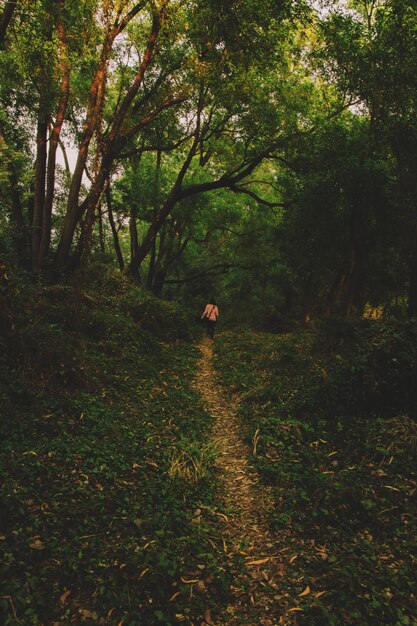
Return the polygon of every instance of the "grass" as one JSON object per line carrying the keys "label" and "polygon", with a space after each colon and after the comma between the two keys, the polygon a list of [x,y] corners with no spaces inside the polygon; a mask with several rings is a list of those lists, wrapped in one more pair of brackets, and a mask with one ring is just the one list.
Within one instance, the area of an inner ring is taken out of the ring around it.
{"label": "grass", "polygon": [[[228,593],[227,567],[216,531],[217,517],[209,512],[216,506],[212,478],[212,454],[207,445],[211,423],[191,385],[199,350],[191,342],[192,329],[185,318],[172,322],[173,305],[158,305],[118,280],[117,284],[84,294],[75,310],[71,288],[44,287],[32,292],[29,286],[8,285],[4,325],[1,395],[3,410],[0,422],[0,460],[1,485],[0,559],[1,563],[0,620],[3,625],[80,624],[84,623],[136,625],[195,623]],[[195,510],[204,510],[205,514],[196,521]]]}
{"label": "grass", "polygon": [[216,362],[225,388],[242,394],[240,414],[244,424],[246,438],[263,481],[272,487],[276,504],[269,520],[288,556],[281,593],[288,606],[294,608],[290,623],[312,626],[351,624],[372,625],[388,624],[397,626],[417,623],[417,596],[415,587],[417,512],[417,461],[415,443],[416,421],[408,416],[413,412],[413,393],[410,387],[410,365],[415,359],[415,342],[410,342],[410,327],[372,323],[349,334],[349,340],[336,333],[310,333],[289,335],[247,334],[225,334],[218,338]]}

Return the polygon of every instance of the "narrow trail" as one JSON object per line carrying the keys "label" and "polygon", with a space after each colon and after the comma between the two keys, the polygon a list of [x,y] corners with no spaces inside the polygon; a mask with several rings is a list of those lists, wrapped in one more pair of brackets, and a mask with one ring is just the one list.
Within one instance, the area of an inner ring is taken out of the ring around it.
{"label": "narrow trail", "polygon": [[268,489],[262,486],[258,475],[249,462],[251,451],[242,439],[242,426],[238,417],[239,399],[236,395],[231,397],[223,393],[216,382],[216,375],[213,365],[212,341],[205,339],[200,344],[201,356],[194,385],[201,396],[208,412],[215,418],[212,436],[217,452],[217,466],[220,482],[220,498],[229,513],[223,520],[224,528],[223,538],[226,550],[232,559],[238,555],[246,562],[238,573],[232,591],[232,599],[226,611],[226,616],[222,622],[215,626],[242,626],[246,624],[253,626],[273,626],[291,623],[283,620],[282,616],[285,610],[280,592],[280,578],[286,573],[279,545],[268,527],[268,510],[274,506],[272,496]]}

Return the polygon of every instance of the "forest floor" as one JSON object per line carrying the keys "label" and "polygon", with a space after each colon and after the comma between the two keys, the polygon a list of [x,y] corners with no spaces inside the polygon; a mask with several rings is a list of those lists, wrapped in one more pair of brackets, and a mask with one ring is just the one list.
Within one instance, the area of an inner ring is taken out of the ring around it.
{"label": "forest floor", "polygon": [[[250,462],[251,451],[242,438],[242,424],[237,414],[240,403],[239,395],[227,395],[219,386],[213,363],[213,349],[211,340],[207,338],[200,342],[201,357],[197,369],[195,388],[200,394],[206,409],[215,420],[211,435],[216,451],[216,465],[219,476],[219,498],[228,514],[221,517],[224,525],[223,540],[224,549],[232,561],[243,555],[244,563],[237,573],[231,592],[231,599],[221,624],[225,626],[238,626],[244,624],[257,624],[264,626],[283,624],[281,598],[279,594],[280,578],[284,575],[285,567],[280,551],[276,552],[277,539],[269,529],[268,515],[274,504],[269,487],[261,484],[259,476]],[[256,438],[253,444],[256,448]]]}
{"label": "forest floor", "polygon": [[417,436],[413,369],[417,331],[410,327],[361,323],[283,335],[240,330],[217,334],[215,341],[200,339],[172,305],[146,298],[117,282],[120,287],[86,296],[80,308],[73,309],[71,290],[46,287],[35,300],[17,290],[8,309],[20,311],[20,317],[12,318],[0,352],[0,399],[5,409],[0,418],[0,511],[0,624],[32,626],[91,623],[112,626],[173,626],[180,623],[190,626],[409,626],[417,623],[417,601],[415,589],[417,514]]}

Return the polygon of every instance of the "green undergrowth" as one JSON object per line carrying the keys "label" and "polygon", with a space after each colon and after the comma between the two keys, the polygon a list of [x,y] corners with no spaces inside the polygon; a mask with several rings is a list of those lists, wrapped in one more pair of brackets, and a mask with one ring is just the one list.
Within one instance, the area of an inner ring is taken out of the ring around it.
{"label": "green undergrowth", "polygon": [[199,352],[191,341],[193,329],[189,320],[173,305],[153,299],[118,279],[78,294],[71,287],[35,285],[3,275],[1,375],[0,469],[1,479],[0,559],[1,565],[0,624],[48,625],[93,623],[114,625],[192,624],[226,597],[229,581],[216,530],[218,520],[213,490],[213,452],[207,444],[211,423],[191,385]]}
{"label": "green undergrowth", "polygon": [[351,624],[363,626],[386,624],[399,626],[417,623],[416,569],[417,555],[415,539],[417,532],[417,430],[415,396],[416,389],[417,331],[414,323],[386,324],[377,322],[349,323],[331,320],[314,332],[284,335],[223,333],[216,340],[216,364],[225,388],[242,395],[240,412],[256,466],[264,482],[272,486],[276,502],[269,521],[280,542],[287,563],[281,593],[293,621],[308,626]]}

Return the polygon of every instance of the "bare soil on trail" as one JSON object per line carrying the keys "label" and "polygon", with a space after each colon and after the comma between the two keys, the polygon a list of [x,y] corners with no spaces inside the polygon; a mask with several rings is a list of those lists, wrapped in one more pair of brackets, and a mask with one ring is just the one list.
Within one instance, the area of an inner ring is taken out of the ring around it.
{"label": "bare soil on trail", "polygon": [[225,393],[216,381],[216,375],[213,363],[213,352],[212,341],[207,338],[200,343],[201,356],[195,381],[195,388],[200,394],[207,411],[215,418],[212,437],[217,453],[216,463],[219,475],[219,498],[225,507],[228,514],[221,517],[224,524],[223,540],[224,548],[233,563],[238,555],[243,563],[235,573],[235,579],[231,589],[231,600],[222,619],[216,626],[264,626],[287,625],[295,622],[286,613],[285,597],[280,594],[280,580],[285,574],[284,554],[286,550],[270,530],[268,524],[268,512],[274,505],[271,493],[261,483],[259,476],[249,462],[253,451],[243,441],[241,424],[238,416],[239,398]]}

